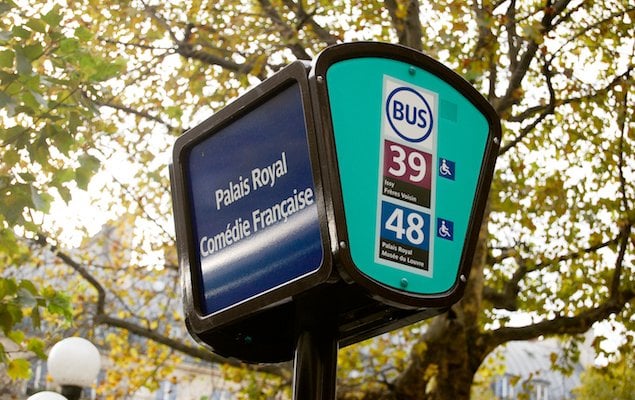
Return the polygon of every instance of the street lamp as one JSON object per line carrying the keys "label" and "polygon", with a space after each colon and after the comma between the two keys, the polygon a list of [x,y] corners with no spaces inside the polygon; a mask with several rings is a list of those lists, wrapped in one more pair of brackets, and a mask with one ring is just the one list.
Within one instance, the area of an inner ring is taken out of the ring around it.
{"label": "street lamp", "polygon": [[27,400],[67,400],[67,398],[55,392],[49,391],[43,391],[34,394],[30,396]]}
{"label": "street lamp", "polygon": [[80,398],[82,387],[90,386],[96,379],[100,369],[101,364],[99,350],[89,341],[79,337],[71,337],[62,340],[54,345],[50,350],[47,363],[48,370],[54,381],[58,383],[61,387],[61,393],[69,400],[76,400]]}

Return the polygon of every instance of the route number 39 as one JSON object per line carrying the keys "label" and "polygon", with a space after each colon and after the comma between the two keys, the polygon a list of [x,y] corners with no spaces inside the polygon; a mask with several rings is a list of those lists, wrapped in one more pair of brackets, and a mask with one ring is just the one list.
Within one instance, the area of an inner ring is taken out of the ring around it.
{"label": "route number 39", "polygon": [[414,149],[388,141],[386,150],[387,156],[387,172],[394,177],[404,179],[415,184],[421,184],[426,178],[430,162],[426,157],[425,153],[420,152]]}

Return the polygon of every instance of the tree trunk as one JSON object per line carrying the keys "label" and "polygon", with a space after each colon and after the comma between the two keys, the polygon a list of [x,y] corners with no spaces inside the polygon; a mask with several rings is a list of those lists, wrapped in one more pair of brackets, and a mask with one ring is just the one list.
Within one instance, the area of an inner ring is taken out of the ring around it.
{"label": "tree trunk", "polygon": [[476,372],[481,363],[490,350],[478,325],[478,316],[481,311],[482,296],[484,281],[483,273],[487,252],[487,219],[488,211],[486,210],[473,260],[470,276],[463,298],[448,312],[433,319],[419,342],[413,347],[410,357],[411,363],[397,381],[391,394],[384,397],[385,399],[406,400],[468,400],[470,396],[470,389]]}
{"label": "tree trunk", "polygon": [[469,399],[470,388],[473,378],[473,372],[469,368],[468,346],[466,333],[461,321],[451,312],[436,319],[431,325],[423,340],[415,346],[411,355],[412,362],[407,370],[397,382],[392,398],[402,400],[440,400],[447,399],[460,400]]}

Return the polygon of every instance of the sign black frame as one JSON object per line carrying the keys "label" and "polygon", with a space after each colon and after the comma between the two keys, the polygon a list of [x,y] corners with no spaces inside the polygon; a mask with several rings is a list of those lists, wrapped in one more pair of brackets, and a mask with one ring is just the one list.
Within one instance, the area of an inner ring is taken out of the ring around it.
{"label": "sign black frame", "polygon": [[[173,151],[173,162],[171,169],[172,194],[178,251],[187,328],[195,335],[202,335],[209,331],[211,327],[219,327],[235,323],[259,310],[289,301],[293,297],[327,280],[332,271],[331,250],[325,212],[324,191],[319,166],[316,132],[307,76],[309,67],[308,63],[296,61],[243,95],[200,124],[185,133],[176,140]],[[258,107],[293,84],[297,84],[300,91],[304,112],[308,145],[310,155],[323,251],[322,263],[314,272],[214,313],[206,314],[203,310],[201,265],[195,248],[197,244],[193,234],[192,213],[189,197],[187,161],[192,148]]]}
{"label": "sign black frame", "polygon": [[[321,52],[313,63],[296,61],[249,91],[236,100],[178,138],[173,149],[173,163],[170,168],[174,215],[187,329],[196,340],[210,347],[217,354],[247,362],[276,362],[290,360],[298,349],[300,340],[308,333],[325,339],[325,343],[347,345],[429,318],[448,310],[463,295],[485,208],[500,140],[500,121],[490,104],[468,83],[442,64],[410,48],[392,44],[372,42],[358,42],[332,46]],[[330,66],[338,62],[361,57],[388,58],[418,66],[438,76],[459,91],[486,116],[490,129],[466,239],[457,276],[461,277],[451,289],[441,294],[421,295],[400,291],[382,284],[365,275],[354,265],[350,251],[329,100],[326,74]],[[192,148],[255,109],[293,84],[298,84],[302,100],[323,252],[322,264],[314,272],[219,311],[207,314],[203,310],[201,265],[196,248],[188,186],[187,159]]]}

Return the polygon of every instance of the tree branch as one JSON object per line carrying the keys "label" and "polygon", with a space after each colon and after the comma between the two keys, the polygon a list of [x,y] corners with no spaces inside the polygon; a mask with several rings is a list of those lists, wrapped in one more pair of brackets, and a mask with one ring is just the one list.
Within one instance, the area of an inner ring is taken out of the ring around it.
{"label": "tree branch", "polygon": [[[631,72],[635,69],[635,65],[630,65],[624,73],[616,76],[604,87],[584,96],[570,98],[563,100],[556,100],[555,107],[557,108],[561,106],[575,103],[579,103],[583,101],[590,100],[596,97],[607,93],[619,84],[627,81]],[[539,113],[543,113],[551,104],[544,104],[546,105],[541,105],[530,107],[518,114],[507,119],[510,122],[521,122]]]}
{"label": "tree branch", "polygon": [[150,45],[144,44],[140,42],[125,42],[104,37],[98,38],[105,43],[117,46],[129,47],[134,48],[153,51],[165,51],[172,50],[172,47],[161,47]]}
{"label": "tree branch", "polygon": [[132,321],[113,317],[105,311],[106,297],[106,291],[103,285],[82,265],[66,253],[62,251],[55,245],[50,243],[44,234],[39,234],[35,241],[39,246],[49,250],[66,265],[76,272],[91,285],[97,293],[97,300],[95,312],[93,319],[95,324],[101,324],[126,330],[136,335],[167,346],[182,353],[208,362],[228,365],[240,368],[249,368],[254,371],[268,373],[289,380],[290,373],[287,365],[283,364],[261,365],[245,365],[237,360],[224,358],[200,347],[194,347],[186,344],[182,338],[176,339],[162,334],[157,331],[142,326]]}
{"label": "tree branch", "polygon": [[611,298],[618,296],[618,292],[622,276],[623,264],[626,252],[627,247],[628,247],[631,229],[631,225],[626,225],[621,233],[621,237],[619,250],[613,274],[609,288],[609,294]]}
{"label": "tree branch", "polygon": [[166,230],[165,226],[157,221],[156,219],[151,216],[145,206],[141,201],[141,197],[135,196],[135,192],[133,191],[126,185],[119,180],[117,178],[113,177],[114,182],[119,186],[124,193],[126,195],[135,202],[145,217],[154,224],[156,228],[160,230],[164,235],[173,240],[176,240],[171,233]]}
{"label": "tree branch", "polygon": [[[623,212],[627,214],[630,210],[628,198],[626,190],[627,186],[627,182],[625,177],[624,170],[625,163],[624,156],[624,138],[629,128],[626,123],[629,108],[628,107],[628,98],[629,90],[624,87],[624,94],[622,103],[617,116],[618,129],[620,130],[619,144],[618,165],[620,188]],[[630,79],[631,66],[623,76],[625,81]],[[631,52],[635,53],[635,46]]]}
{"label": "tree branch", "polygon": [[[622,211],[625,215],[630,215],[630,210],[626,189],[627,184],[624,172],[624,136],[628,128],[626,126],[626,116],[628,108],[628,90],[625,90],[622,108],[618,111],[617,122],[620,130],[618,162],[618,172],[619,176]],[[622,239],[610,288],[610,294],[616,293],[619,289],[621,280],[622,266],[631,231],[632,225],[635,222],[628,220],[624,226]]]}
{"label": "tree branch", "polygon": [[[550,58],[546,61],[551,65],[556,55],[570,43],[577,38],[587,33],[592,29],[596,28],[608,23],[613,20],[621,17],[635,10],[635,6],[621,11],[616,12],[605,18],[589,26],[585,27],[571,37],[555,51],[550,54]],[[557,106],[574,103],[592,98],[607,91],[612,89],[615,85],[619,83],[624,76],[629,74],[634,66],[629,66],[627,72],[615,78],[605,88],[598,91],[593,94],[576,98],[572,98],[562,101],[557,101]],[[523,112],[507,120],[513,122],[520,122],[525,120],[533,115],[543,112],[547,106],[543,105],[529,108]],[[504,104],[500,100],[496,110],[502,110],[513,104],[513,99],[509,98]],[[556,22],[552,22],[551,27],[561,23],[570,15],[573,10],[561,18]],[[513,54],[510,51],[510,64],[516,64]],[[509,89],[504,97],[508,97]],[[574,10],[580,7],[578,5]],[[513,69],[518,71],[518,68]],[[507,23],[510,24],[509,20]]]}
{"label": "tree branch", "polygon": [[475,2],[472,2],[472,12],[474,13],[478,28],[478,37],[470,59],[475,60],[483,60],[489,66],[488,73],[488,93],[487,97],[489,101],[493,101],[496,97],[496,86],[498,78],[498,67],[496,62],[494,61],[497,48],[497,41],[492,32],[491,24],[493,9],[491,4],[486,5]]}
{"label": "tree branch", "polygon": [[304,60],[310,60],[312,57],[306,52],[305,47],[301,44],[297,34],[297,30],[288,25],[282,18],[272,5],[269,0],[257,0],[267,16],[280,31],[282,38],[285,39],[287,45],[297,59]]}
{"label": "tree branch", "polygon": [[552,265],[556,265],[563,262],[577,259],[587,254],[593,253],[603,248],[619,243],[622,239],[623,233],[621,232],[615,238],[567,254],[562,255],[551,260],[541,262],[530,268],[527,261],[520,258],[517,251],[511,251],[510,253],[517,261],[518,267],[510,279],[511,280],[505,282],[501,291],[488,287],[483,287],[483,298],[493,304],[494,308],[505,309],[511,311],[515,311],[518,309],[517,298],[519,291],[519,283],[527,274],[537,271]]}
{"label": "tree branch", "polygon": [[512,140],[501,147],[499,151],[499,156],[504,154],[515,147],[515,146],[525,138],[543,121],[550,115],[554,113],[548,108],[545,108],[538,117],[533,120],[530,124],[521,129],[518,135]]}
{"label": "tree branch", "polygon": [[400,44],[421,51],[423,47],[422,40],[422,28],[419,13],[419,2],[416,0],[409,0],[405,16],[403,19],[400,15],[399,7],[396,0],[384,0],[384,4],[390,15],[392,25],[396,32]]}
{"label": "tree branch", "polygon": [[[172,30],[170,26],[167,22],[157,11],[155,6],[149,6],[145,1],[141,1],[144,7],[144,11],[156,22],[167,31],[175,46],[175,52],[185,58],[197,60],[209,65],[217,65],[224,69],[237,73],[243,74],[247,74],[253,69],[253,64],[248,62],[240,64],[235,62],[230,59],[197,49],[194,45],[188,42],[193,25],[187,23],[183,36],[183,40],[180,40]],[[266,77],[259,73],[258,78],[262,80]]]}
{"label": "tree branch", "polygon": [[553,74],[552,74],[549,63],[545,60],[543,60],[543,64],[542,73],[545,78],[549,94],[549,100],[547,105],[538,117],[530,124],[521,130],[520,134],[510,142],[503,146],[499,151],[499,155],[504,154],[515,146],[532,132],[536,126],[549,116],[555,114],[555,105],[557,101],[555,92],[552,81]]}
{"label": "tree branch", "polygon": [[165,126],[169,131],[179,133],[183,130],[179,128],[170,124],[157,115],[154,115],[146,111],[138,110],[131,107],[116,103],[115,102],[98,99],[90,99],[86,93],[83,93],[83,95],[97,106],[110,108],[143,118],[148,120],[153,121]]}
{"label": "tree branch", "polygon": [[67,254],[59,250],[56,245],[48,243],[48,239],[44,234],[40,233],[36,238],[35,241],[39,246],[46,249],[47,248],[58,258],[65,264],[78,273],[97,291],[97,302],[96,306],[97,312],[104,312],[106,293],[104,288],[99,281],[95,278],[82,266]]}
{"label": "tree branch", "polygon": [[505,327],[494,330],[488,334],[486,339],[490,350],[501,344],[511,341],[528,340],[534,339],[540,336],[548,336],[560,334],[581,334],[589,330],[595,322],[608,318],[611,314],[621,312],[627,303],[631,302],[635,297],[635,292],[631,290],[624,290],[614,294],[605,302],[594,308],[588,309],[572,317],[558,317],[522,327]]}
{"label": "tree branch", "polygon": [[518,43],[520,38],[516,31],[516,0],[511,0],[508,8],[506,12],[506,22],[505,27],[507,32],[508,52],[508,56],[510,64],[509,67],[509,71],[512,72],[517,69],[519,49]]}
{"label": "tree branch", "polygon": [[[506,92],[503,96],[496,101],[494,105],[497,112],[500,114],[509,108],[517,102],[517,98],[516,94],[521,87],[523,81],[529,69],[530,64],[535,58],[539,45],[535,39],[531,39],[528,44],[527,48],[518,61],[516,67],[512,72]],[[559,0],[552,6],[548,0],[544,8],[545,12],[541,21],[542,30],[543,34],[549,31],[552,27],[552,22],[555,17],[564,11],[571,0]]]}
{"label": "tree branch", "polygon": [[300,29],[302,26],[309,25],[311,28],[323,42],[330,46],[338,43],[339,39],[314,20],[313,16],[315,12],[307,13],[302,4],[302,0],[295,2],[292,0],[283,0],[286,6],[291,9],[295,8],[298,21],[296,29]]}
{"label": "tree branch", "polygon": [[[556,56],[560,52],[576,39],[586,34],[591,30],[602,26],[609,23],[614,20],[620,18],[624,18],[625,15],[630,13],[635,10],[635,6],[614,13],[609,16],[581,29],[572,36],[567,39],[559,48],[551,53],[551,62]],[[579,7],[585,3],[581,3]],[[564,16],[561,20],[565,20]],[[568,14],[566,17],[568,18]]]}
{"label": "tree branch", "polygon": [[488,341],[492,349],[498,345],[513,340],[530,340],[542,335],[546,336],[560,334],[581,334],[587,331],[595,322],[605,319],[612,314],[621,312],[627,303],[631,302],[635,297],[635,291],[628,289],[619,291],[620,279],[625,256],[629,243],[631,225],[627,225],[620,233],[617,239],[620,243],[619,251],[610,285],[609,295],[605,302],[594,308],[585,310],[572,317],[560,317],[521,327],[505,327],[497,329],[488,334]]}
{"label": "tree branch", "polygon": [[[189,43],[178,42],[175,50],[177,54],[181,55],[182,57],[197,60],[209,65],[217,65],[224,69],[237,73],[243,74],[247,74],[253,69],[253,64],[247,62],[240,64],[226,58],[222,57],[200,50],[195,50],[195,47]],[[261,79],[265,79],[261,76],[257,76]]]}
{"label": "tree branch", "polygon": [[149,6],[145,0],[140,0],[145,12],[149,15],[148,16],[156,22],[167,31],[173,42],[178,43],[179,41],[174,32],[172,31],[170,26],[163,17],[158,14],[156,6]]}

